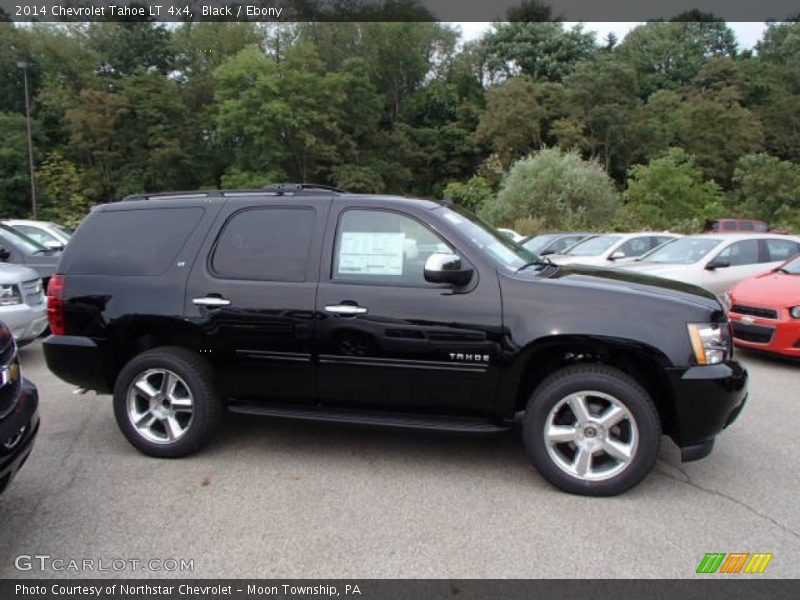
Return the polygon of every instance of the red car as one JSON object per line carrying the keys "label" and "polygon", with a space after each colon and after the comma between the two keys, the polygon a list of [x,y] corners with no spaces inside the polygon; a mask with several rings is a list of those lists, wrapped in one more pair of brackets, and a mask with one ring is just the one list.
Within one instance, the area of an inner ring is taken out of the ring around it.
{"label": "red car", "polygon": [[727,298],[734,339],[737,346],[755,349],[792,357],[800,357],[800,254],[772,271],[742,281],[731,290]]}

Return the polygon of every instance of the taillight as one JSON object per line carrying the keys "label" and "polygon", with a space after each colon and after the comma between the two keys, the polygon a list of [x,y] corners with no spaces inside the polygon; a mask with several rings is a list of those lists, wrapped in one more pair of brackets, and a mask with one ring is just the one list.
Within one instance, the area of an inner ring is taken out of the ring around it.
{"label": "taillight", "polygon": [[47,296],[47,305],[49,325],[53,335],[65,335],[64,300],[64,295],[66,280],[65,276],[61,274],[56,274],[51,277],[48,285]]}

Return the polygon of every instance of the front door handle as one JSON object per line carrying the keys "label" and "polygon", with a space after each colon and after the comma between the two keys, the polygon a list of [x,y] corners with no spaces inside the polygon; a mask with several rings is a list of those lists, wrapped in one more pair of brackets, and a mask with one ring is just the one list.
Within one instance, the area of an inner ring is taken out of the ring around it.
{"label": "front door handle", "polygon": [[231,301],[220,297],[210,296],[204,296],[206,297],[194,298],[192,301],[194,305],[212,307],[219,307],[226,306],[230,305]]}
{"label": "front door handle", "polygon": [[340,304],[336,305],[325,305],[325,311],[330,313],[344,315],[353,315],[366,314],[369,310],[365,307],[349,304]]}

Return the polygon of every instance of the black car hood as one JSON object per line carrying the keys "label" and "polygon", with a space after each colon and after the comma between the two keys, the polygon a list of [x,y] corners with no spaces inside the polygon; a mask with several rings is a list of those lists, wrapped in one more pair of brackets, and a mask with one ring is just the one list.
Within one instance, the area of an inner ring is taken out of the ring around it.
{"label": "black car hood", "polygon": [[[665,297],[702,306],[712,310],[722,310],[721,305],[714,294],[700,287],[682,282],[619,269],[578,265],[566,265],[558,267],[549,266],[541,271],[541,276],[588,288],[598,288],[626,290],[636,293]],[[519,273],[537,276],[536,271],[526,271]]]}

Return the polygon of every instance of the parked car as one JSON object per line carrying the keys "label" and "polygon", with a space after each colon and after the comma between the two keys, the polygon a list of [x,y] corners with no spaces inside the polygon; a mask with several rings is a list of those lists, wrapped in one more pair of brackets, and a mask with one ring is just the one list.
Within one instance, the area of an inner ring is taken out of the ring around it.
{"label": "parked car", "polygon": [[643,256],[637,261],[624,265],[625,269],[680,281],[703,287],[721,296],[737,283],[754,275],[769,271],[800,252],[799,238],[769,234],[702,234],[682,238],[666,244]]}
{"label": "parked car", "polygon": [[739,346],[792,357],[800,357],[800,255],[767,272],[745,280],[734,286],[727,296],[730,318],[732,323],[734,342]]}
{"label": "parked car", "polygon": [[45,286],[56,269],[61,253],[50,249],[40,244],[29,237],[0,222],[0,262],[11,264],[23,265],[35,270],[42,279]]}
{"label": "parked car", "polygon": [[597,234],[578,232],[552,232],[550,233],[544,233],[529,237],[524,239],[520,242],[525,248],[538,255],[543,256],[554,254],[561,254],[575,244]]}
{"label": "parked car", "polygon": [[706,233],[711,232],[717,232],[721,233],[732,232],[755,232],[762,233],[767,232],[771,229],[768,224],[762,221],[749,219],[727,218],[710,219],[705,222],[702,232]]}
{"label": "parked car", "polygon": [[33,341],[43,333],[48,325],[48,321],[43,284],[36,271],[20,265],[0,264],[0,319],[8,327],[19,346],[23,346]]}
{"label": "parked car", "polygon": [[[60,378],[79,387],[113,394],[114,414],[124,435],[140,452],[157,457],[181,457],[195,452],[211,439],[224,410],[249,415],[475,433],[507,431],[522,413],[522,436],[531,461],[548,481],[569,492],[592,495],[618,494],[642,480],[656,461],[662,434],[669,435],[681,449],[683,460],[696,460],[711,452],[716,435],[736,418],[745,402],[747,373],[733,358],[726,312],[714,296],[700,288],[596,267],[558,266],[537,257],[457,206],[428,200],[340,193],[306,186],[295,191],[225,191],[137,196],[95,208],[75,233],[49,286],[50,335],[43,344],[48,367]],[[417,251],[408,253],[409,238]]]}
{"label": "parked car", "polygon": [[53,250],[63,250],[69,241],[71,235],[68,231],[54,223],[46,221],[41,221],[14,219],[5,219],[1,222],[29,237],[44,246]]}
{"label": "parked car", "polygon": [[38,403],[38,392],[34,385],[22,376],[13,334],[4,324],[0,322],[0,494],[4,492],[30,455],[39,426]]}
{"label": "parked car", "polygon": [[522,241],[526,237],[511,229],[505,228],[499,228],[496,230],[509,239],[513,241],[518,243]]}
{"label": "parked car", "polygon": [[635,233],[620,233],[595,235],[577,243],[565,250],[563,254],[556,254],[549,257],[556,264],[578,264],[604,266],[614,266],[630,261],[667,242],[680,237],[678,234],[649,232],[639,232]]}

